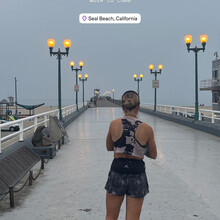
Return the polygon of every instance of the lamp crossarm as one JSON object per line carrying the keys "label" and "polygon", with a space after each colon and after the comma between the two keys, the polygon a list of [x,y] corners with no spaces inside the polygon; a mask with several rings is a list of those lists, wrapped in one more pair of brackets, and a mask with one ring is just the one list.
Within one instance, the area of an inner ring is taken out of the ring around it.
{"label": "lamp crossarm", "polygon": [[157,70],[153,71],[151,69],[151,74],[155,74],[155,75],[157,74],[161,74],[161,70],[159,71],[155,71]]}
{"label": "lamp crossarm", "polygon": [[82,71],[82,67],[80,68],[75,68],[71,67],[72,71],[77,71],[75,72]]}
{"label": "lamp crossarm", "polygon": [[81,78],[78,80],[85,82],[83,81],[87,81],[87,78],[83,78],[82,80]]}
{"label": "lamp crossarm", "polygon": [[57,56],[57,58],[60,57],[61,59],[61,56],[68,56],[68,53],[67,52],[63,52],[60,51],[56,52],[50,52],[51,57],[53,54],[53,56]]}
{"label": "lamp crossarm", "polygon": [[205,46],[201,48],[198,48],[197,46],[193,48],[187,48],[189,53],[191,51],[192,51],[196,53],[197,53],[202,50],[204,53],[205,49]]}
{"label": "lamp crossarm", "polygon": [[140,78],[134,78],[135,81],[142,81],[142,78],[138,79]]}

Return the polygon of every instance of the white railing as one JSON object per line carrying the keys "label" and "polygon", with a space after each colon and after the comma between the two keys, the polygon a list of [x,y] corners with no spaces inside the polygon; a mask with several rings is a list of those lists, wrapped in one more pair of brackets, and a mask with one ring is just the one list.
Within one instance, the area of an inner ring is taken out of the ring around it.
{"label": "white railing", "polygon": [[[157,111],[169,114],[173,114],[176,115],[190,118],[194,118],[195,112],[195,108],[179,106],[169,105],[164,105],[158,104],[157,107]],[[216,111],[207,109],[199,109],[199,121],[207,119],[210,120],[211,123],[220,122],[220,111]],[[140,105],[142,106],[140,107],[153,110],[154,108],[154,104],[150,103],[144,103]]]}
{"label": "white railing", "polygon": [[[21,119],[9,122],[2,124],[0,124],[0,152],[1,154],[2,147],[2,143],[5,141],[10,139],[14,137],[19,137],[18,141],[23,141],[24,139],[24,132],[31,131],[34,133],[39,124],[44,124],[46,128],[49,120],[49,116],[55,116],[59,117],[59,111],[57,108],[56,110],[50,111],[35,115],[31,116]],[[1,137],[1,132],[2,128],[7,127],[5,126],[9,127],[16,124],[18,124],[20,129],[18,130],[20,131],[14,132],[12,133],[3,137]],[[62,108],[62,117],[65,117],[72,113],[76,111],[76,105],[70,105],[72,106],[67,106]],[[83,103],[79,103],[78,107],[81,108],[83,107]]]}
{"label": "white railing", "polygon": [[220,81],[216,79],[208,79],[206,80],[201,80],[200,83],[200,88],[205,88],[203,89],[208,88],[216,87],[220,86]]}

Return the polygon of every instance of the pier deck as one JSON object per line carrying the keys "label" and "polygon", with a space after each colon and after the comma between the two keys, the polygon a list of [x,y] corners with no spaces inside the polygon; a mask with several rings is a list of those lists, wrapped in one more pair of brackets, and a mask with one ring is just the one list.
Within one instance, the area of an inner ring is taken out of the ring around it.
{"label": "pier deck", "polygon": [[[61,150],[57,152],[57,156],[47,164],[39,177],[32,187],[27,187],[20,193],[15,195],[16,200],[15,209],[10,209],[7,200],[0,201],[0,219],[5,220],[35,220],[39,219],[44,220],[56,219],[87,220],[105,220],[105,192],[104,188],[110,166],[113,156],[113,152],[107,152],[105,145],[105,139],[110,121],[123,115],[121,108],[90,108],[66,128],[69,136],[69,142],[62,146]],[[167,121],[146,114],[140,113],[139,116],[141,120],[149,124],[153,127],[158,150],[158,156],[157,160],[145,159],[147,170],[148,179],[150,187],[150,192],[145,199],[141,216],[142,220],[150,219],[155,220],[168,220],[172,219],[181,220],[195,219],[214,220],[220,219],[220,211],[219,207],[220,201],[220,168],[220,138]],[[123,203],[119,219],[125,219],[125,205]]]}

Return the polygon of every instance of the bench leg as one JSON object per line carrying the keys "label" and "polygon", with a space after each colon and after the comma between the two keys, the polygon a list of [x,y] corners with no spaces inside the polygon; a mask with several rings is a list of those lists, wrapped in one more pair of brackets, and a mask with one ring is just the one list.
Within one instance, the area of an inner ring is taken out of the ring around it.
{"label": "bench leg", "polygon": [[59,139],[58,144],[58,149],[60,149],[61,145],[61,141]]}
{"label": "bench leg", "polygon": [[30,171],[29,174],[29,186],[32,186],[33,184],[33,171]]}
{"label": "bench leg", "polygon": [[13,187],[9,187],[10,201],[10,207],[13,208],[14,206],[14,196]]}
{"label": "bench leg", "polygon": [[43,171],[44,167],[44,158],[42,156],[41,161],[41,168]]}
{"label": "bench leg", "polygon": [[64,146],[64,135],[62,138],[62,143]]}

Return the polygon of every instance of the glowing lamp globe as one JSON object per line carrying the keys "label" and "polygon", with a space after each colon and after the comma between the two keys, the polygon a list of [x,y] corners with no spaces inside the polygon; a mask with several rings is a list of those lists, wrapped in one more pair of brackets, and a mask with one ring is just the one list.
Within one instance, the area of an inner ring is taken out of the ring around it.
{"label": "glowing lamp globe", "polygon": [[204,34],[200,36],[200,39],[201,43],[206,43],[208,39],[208,36]]}
{"label": "glowing lamp globe", "polygon": [[65,39],[63,43],[64,43],[64,47],[66,48],[70,48],[71,44],[71,40],[67,39]]}
{"label": "glowing lamp globe", "polygon": [[135,80],[137,78],[137,74],[134,74],[133,77]]}
{"label": "glowing lamp globe", "polygon": [[154,66],[152,63],[150,66],[149,64],[149,69],[152,70],[153,70]]}
{"label": "glowing lamp globe", "polygon": [[143,78],[143,74],[140,74],[140,78]]}
{"label": "glowing lamp globe", "polygon": [[186,44],[191,44],[192,40],[192,36],[190,35],[186,35],[184,39],[185,39]]}
{"label": "glowing lamp globe", "polygon": [[88,78],[88,74],[85,74],[84,78],[85,76],[86,80]]}
{"label": "glowing lamp globe", "polygon": [[163,65],[159,64],[161,65],[158,65],[159,70],[162,70],[163,69]]}
{"label": "glowing lamp globe", "polygon": [[70,66],[73,67],[74,67],[75,64],[74,61],[70,61]]}
{"label": "glowing lamp globe", "polygon": [[80,61],[79,64],[80,67],[83,67],[83,63],[84,65],[83,61]]}
{"label": "glowing lamp globe", "polygon": [[79,73],[78,78],[82,78],[82,75],[80,74]]}
{"label": "glowing lamp globe", "polygon": [[53,48],[55,45],[55,40],[51,38],[52,39],[48,39],[47,42],[49,48]]}

